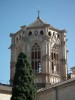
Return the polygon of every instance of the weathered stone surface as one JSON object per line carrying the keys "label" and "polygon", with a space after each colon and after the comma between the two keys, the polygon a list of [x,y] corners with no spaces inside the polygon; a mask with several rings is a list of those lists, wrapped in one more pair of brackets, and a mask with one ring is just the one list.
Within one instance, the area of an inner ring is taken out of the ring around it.
{"label": "weathered stone surface", "polygon": [[[75,100],[75,78],[73,78],[66,81],[62,82],[61,82],[50,87],[46,88],[42,88],[38,90],[36,96],[36,100]],[[4,85],[0,85],[0,100],[10,100],[12,88],[8,86]]]}
{"label": "weathered stone surface", "polygon": [[[44,22],[41,18],[37,18],[34,22],[27,26],[23,26],[20,28],[22,29],[17,32],[13,34],[10,34],[11,40],[11,47],[10,45],[11,52],[11,56],[10,75],[10,81],[12,82],[14,76],[15,70],[15,66],[17,59],[18,54],[21,52],[22,52],[26,53],[32,65],[33,62],[32,68],[35,76],[35,78],[34,82],[37,84],[44,84],[45,82],[45,86],[43,87],[47,87],[51,85],[52,84],[60,82],[67,79],[67,61],[66,44],[66,31],[64,30],[57,29],[50,25]],[[34,57],[32,59],[32,54]],[[37,57],[36,57],[33,55],[37,55]],[[40,58],[38,58],[39,54],[40,56]],[[34,54],[32,53],[33,51],[34,53]],[[40,53],[37,52],[39,51]],[[39,63],[40,61],[40,65]]]}

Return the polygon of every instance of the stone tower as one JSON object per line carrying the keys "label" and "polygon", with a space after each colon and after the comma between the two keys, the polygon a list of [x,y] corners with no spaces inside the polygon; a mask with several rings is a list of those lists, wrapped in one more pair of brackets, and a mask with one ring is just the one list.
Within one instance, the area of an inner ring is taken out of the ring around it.
{"label": "stone tower", "polygon": [[66,40],[66,31],[64,30],[57,29],[52,26],[51,25],[46,23],[38,16],[36,20],[34,22],[27,26],[22,26],[20,30],[14,34],[12,33],[10,34],[11,40],[11,45],[10,47],[11,51],[11,55],[10,72],[10,82],[12,83],[13,78],[15,71],[15,65],[17,61],[17,57],[20,52],[25,52],[30,60],[32,67],[33,72],[35,76],[35,80],[34,81],[36,84],[38,88],[46,87],[50,86],[50,85],[67,79],[67,57]]}

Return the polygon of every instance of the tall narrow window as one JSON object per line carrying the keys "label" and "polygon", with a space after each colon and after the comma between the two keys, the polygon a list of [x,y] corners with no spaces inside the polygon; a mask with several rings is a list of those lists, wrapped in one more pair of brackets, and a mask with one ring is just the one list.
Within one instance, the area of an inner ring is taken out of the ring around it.
{"label": "tall narrow window", "polygon": [[32,60],[32,71],[34,68],[34,62]]}
{"label": "tall narrow window", "polygon": [[35,59],[37,59],[37,51],[35,51]]}
{"label": "tall narrow window", "polygon": [[51,54],[51,58],[53,61],[53,51]]}
{"label": "tall narrow window", "polygon": [[52,61],[52,71],[54,71],[54,66]]}
{"label": "tall narrow window", "polygon": [[56,53],[54,53],[54,58],[56,61]]}
{"label": "tall narrow window", "polygon": [[60,37],[58,33],[57,37],[58,35],[58,39]]}
{"label": "tall narrow window", "polygon": [[38,51],[38,59],[40,59],[41,58],[40,51]]}
{"label": "tall narrow window", "polygon": [[51,51],[51,62],[52,72],[56,72],[55,73],[59,71],[59,66],[58,59],[59,59],[58,55],[59,57],[58,52],[58,48],[55,46],[54,46]]}
{"label": "tall narrow window", "polygon": [[37,61],[35,61],[35,67],[34,65],[35,69],[35,73],[36,72],[38,71],[37,66]]}
{"label": "tall narrow window", "polygon": [[41,30],[40,33],[42,35],[45,33]]}
{"label": "tall narrow window", "polygon": [[51,32],[49,30],[48,35],[51,36]]}
{"label": "tall narrow window", "polygon": [[34,52],[32,50],[32,53],[31,58],[34,59]]}
{"label": "tall narrow window", "polygon": [[18,42],[18,36],[16,39],[16,42]]}
{"label": "tall narrow window", "polygon": [[39,73],[39,70],[41,61],[41,57],[40,46],[36,43],[35,43],[32,48],[31,56],[31,60],[32,68],[35,73]]}
{"label": "tall narrow window", "polygon": [[29,30],[29,36],[33,35],[32,34],[31,30],[30,32]]}
{"label": "tall narrow window", "polygon": [[57,62],[58,60],[58,54],[56,54],[57,58]]}

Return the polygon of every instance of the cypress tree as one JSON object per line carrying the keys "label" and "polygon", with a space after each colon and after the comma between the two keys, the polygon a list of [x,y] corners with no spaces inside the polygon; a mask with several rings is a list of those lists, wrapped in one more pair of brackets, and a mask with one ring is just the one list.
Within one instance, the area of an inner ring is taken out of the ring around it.
{"label": "cypress tree", "polygon": [[18,57],[18,59],[16,65],[15,73],[13,81],[12,94],[11,100],[35,100],[35,91],[34,78],[32,70],[27,58],[27,56],[23,53],[21,52]]}

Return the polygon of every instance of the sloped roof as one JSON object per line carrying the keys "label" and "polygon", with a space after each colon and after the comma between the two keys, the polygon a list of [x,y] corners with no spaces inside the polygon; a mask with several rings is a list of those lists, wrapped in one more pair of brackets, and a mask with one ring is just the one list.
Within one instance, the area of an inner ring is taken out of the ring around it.
{"label": "sloped roof", "polygon": [[37,18],[36,20],[29,25],[28,26],[28,27],[32,27],[41,26],[46,26],[44,25],[49,26],[49,24],[48,24],[41,19],[42,18]]}
{"label": "sloped roof", "polygon": [[40,27],[45,26],[43,27],[48,27],[53,30],[58,31],[66,32],[66,30],[61,30],[56,28],[49,24],[45,22],[44,22],[39,16],[36,20],[26,27],[29,28],[36,27]]}
{"label": "sloped roof", "polygon": [[64,32],[62,33],[66,32],[65,33],[67,32],[65,29],[63,30],[56,28],[49,24],[45,22],[39,17],[37,17],[37,19],[33,22],[27,26],[23,25],[25,26],[21,26],[21,28],[24,28],[29,29],[37,27],[37,28],[42,27],[47,27],[52,30],[60,32]]}

